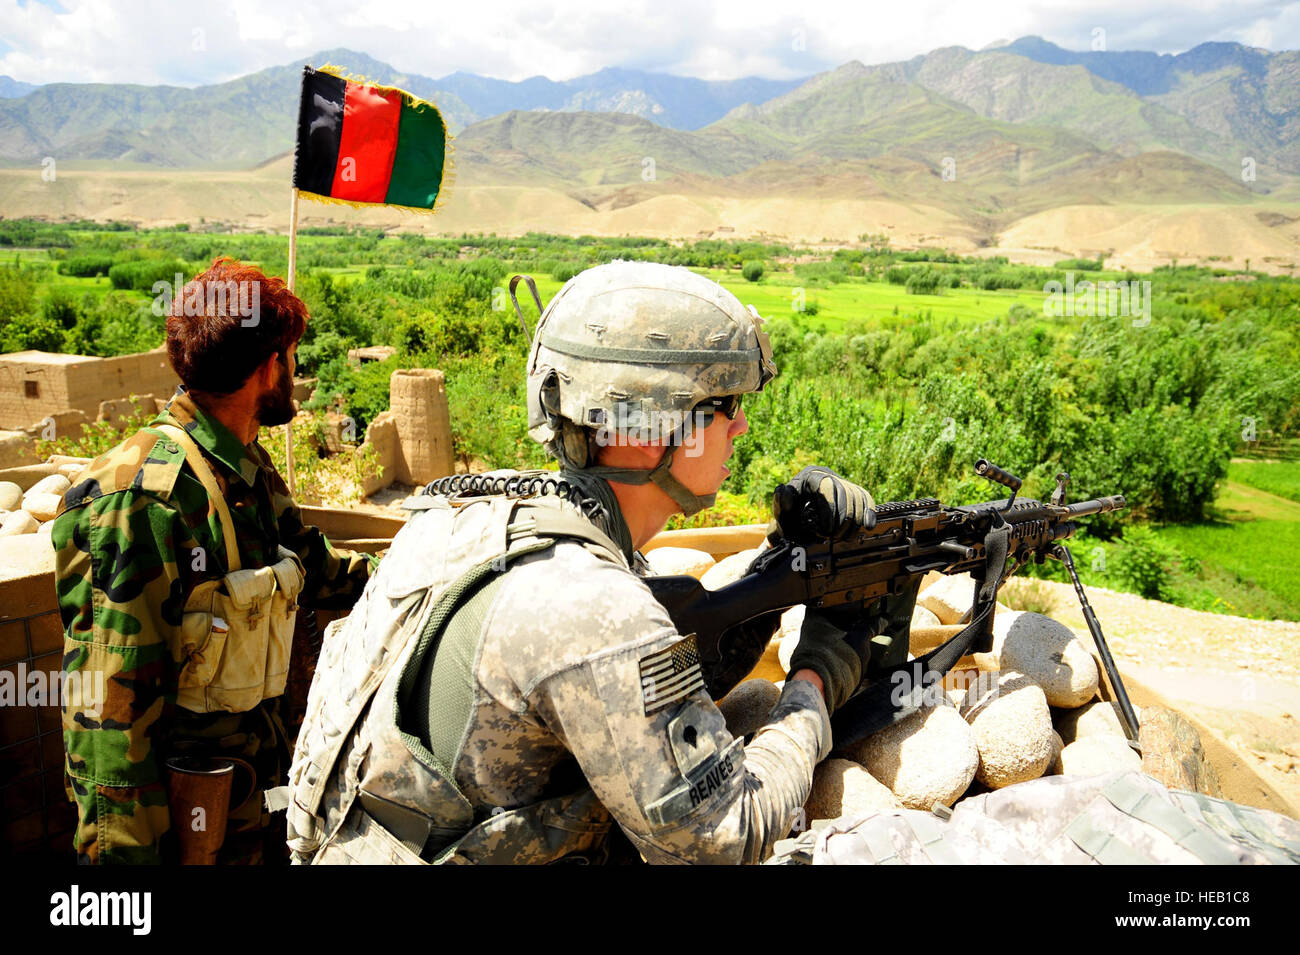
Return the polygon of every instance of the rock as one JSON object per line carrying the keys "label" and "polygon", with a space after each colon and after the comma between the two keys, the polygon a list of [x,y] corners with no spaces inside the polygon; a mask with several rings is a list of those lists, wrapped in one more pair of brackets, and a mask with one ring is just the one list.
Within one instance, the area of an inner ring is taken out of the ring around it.
{"label": "rock", "polygon": [[939,618],[931,611],[918,605],[914,610],[912,617],[911,624],[912,628],[932,628],[940,625]]}
{"label": "rock", "polygon": [[834,819],[839,817],[864,815],[874,811],[897,809],[900,805],[893,793],[858,763],[843,758],[832,758],[824,761],[816,767],[811,792],[804,808],[807,823],[817,819]]}
{"label": "rock", "polygon": [[0,481],[0,510],[9,511],[17,510],[20,506],[23,494],[22,490],[18,484],[10,481]]}
{"label": "rock", "polygon": [[1060,755],[1060,771],[1062,775],[1080,775],[1087,776],[1127,770],[1142,771],[1142,759],[1128,744],[1124,738],[1107,734],[1084,737],[1065,746]]}
{"label": "rock", "polygon": [[1003,669],[1022,673],[1041,686],[1050,705],[1066,708],[1078,707],[1092,699],[1098,688],[1099,674],[1091,653],[1069,628],[1041,614],[1013,611],[995,616],[993,652]]}
{"label": "rock", "polygon": [[0,538],[4,538],[35,533],[39,523],[31,514],[24,510],[19,510],[9,513],[0,524]]}
{"label": "rock", "polygon": [[1056,775],[1060,774],[1060,753],[1064,748],[1065,744],[1060,734],[1053,730],[1052,735],[1052,758],[1048,768],[1043,775]]}
{"label": "rock", "polygon": [[85,464],[68,463],[58,466],[59,473],[69,481],[70,485],[75,484],[79,476],[86,468]]}
{"label": "rock", "polygon": [[917,605],[931,611],[938,619],[940,623],[947,625],[958,623],[962,615],[971,607],[974,596],[974,581],[969,573],[945,576],[921,590],[918,596]]}
{"label": "rock", "polygon": [[904,807],[929,810],[938,802],[950,807],[966,790],[976,775],[979,759],[972,729],[940,693],[940,703],[929,706],[845,749],[843,755],[865,767],[870,774],[888,787]]}
{"label": "rock", "polygon": [[1179,713],[1165,707],[1148,706],[1141,715],[1139,722],[1139,741],[1141,749],[1141,768],[1143,773],[1158,780],[1170,788],[1194,791],[1218,798],[1223,796],[1217,772],[1207,760],[1199,734],[1193,725]]}
{"label": "rock", "polygon": [[780,696],[780,690],[769,680],[757,678],[741,682],[717,704],[726,721],[729,732],[735,737],[748,737],[767,722],[768,717]]}
{"label": "rock", "polygon": [[30,491],[23,497],[23,509],[39,521],[50,521],[56,516],[63,501],[62,494],[48,493],[34,493]]}
{"label": "rock", "polygon": [[741,578],[745,573],[750,565],[760,552],[760,548],[754,548],[734,554],[719,561],[700,577],[701,584],[708,590],[716,590]]}
{"label": "rock", "polygon": [[36,535],[42,535],[49,537],[52,533],[53,521],[47,521],[39,525],[36,531]]}
{"label": "rock", "polygon": [[798,634],[801,630],[807,609],[805,605],[800,604],[792,607],[782,613],[778,633],[782,636],[793,633]]}
{"label": "rock", "polygon": [[70,488],[71,484],[69,480],[65,475],[56,473],[43,478],[31,486],[25,493],[24,497],[36,494],[53,494],[61,496]]}
{"label": "rock", "polygon": [[0,538],[0,579],[14,578],[50,572],[55,568],[54,552],[47,536],[35,534],[20,535]]}
{"label": "rock", "polygon": [[[1055,725],[1063,740],[1068,744],[1085,737],[1099,735],[1112,735],[1125,737],[1117,706],[1114,702],[1096,700],[1077,708],[1060,711],[1056,716]],[[1141,714],[1135,706],[1135,712],[1141,724]]]}
{"label": "rock", "polygon": [[656,575],[664,576],[681,575],[688,575],[698,579],[716,563],[711,555],[703,551],[689,548],[671,547],[659,547],[649,552],[646,557]]}
{"label": "rock", "polygon": [[1037,778],[1046,771],[1052,759],[1052,729],[1051,716],[1043,690],[1025,675],[1014,671],[1003,671],[995,683],[978,683],[968,692],[960,712],[970,723],[979,753],[979,767],[976,778],[983,784],[995,789]]}
{"label": "rock", "polygon": [[785,672],[789,671],[790,658],[799,641],[799,636],[806,610],[805,605],[797,605],[782,613],[778,634],[779,640],[778,657],[780,664]]}

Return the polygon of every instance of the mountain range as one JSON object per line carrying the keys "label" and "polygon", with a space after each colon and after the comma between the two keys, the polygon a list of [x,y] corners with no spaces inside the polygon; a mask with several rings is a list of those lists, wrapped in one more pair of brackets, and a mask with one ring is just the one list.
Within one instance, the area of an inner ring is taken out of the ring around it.
{"label": "mountain range", "polygon": [[[631,209],[672,220],[670,209],[689,205],[691,226],[732,200],[880,203],[939,211],[969,245],[991,247],[1014,222],[1068,206],[1187,205],[1247,206],[1269,196],[1288,203],[1300,196],[1300,51],[1272,52],[1231,43],[1205,43],[1177,56],[1136,51],[1071,52],[1035,36],[977,51],[949,46],[903,61],[868,66],[855,61],[802,80],[746,79],[718,82],[613,68],[559,83],[541,76],[513,83],[460,72],[437,78],[399,71],[362,53],[338,48],[219,84],[194,88],[116,84],[47,84],[27,90],[0,77],[0,162],[18,171],[53,156],[61,164],[85,162],[104,173],[171,169],[187,183],[204,170],[277,170],[290,152],[302,64],[328,64],[437,102],[455,136],[456,191],[497,190],[480,212],[512,222],[501,189],[570,222],[614,212],[621,228],[640,228]],[[104,214],[133,214],[135,185],[120,177]],[[1266,215],[1269,242],[1300,212],[1288,206]],[[16,188],[0,184],[0,214],[16,214]],[[265,203],[245,191],[225,206]]]}

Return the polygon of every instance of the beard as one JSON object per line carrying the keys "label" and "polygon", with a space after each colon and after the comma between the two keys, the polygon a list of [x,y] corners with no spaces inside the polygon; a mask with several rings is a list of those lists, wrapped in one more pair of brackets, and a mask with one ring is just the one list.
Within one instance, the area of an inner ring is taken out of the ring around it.
{"label": "beard", "polygon": [[292,420],[296,412],[292,396],[293,382],[286,365],[281,364],[282,373],[275,388],[263,394],[258,400],[258,426],[275,426],[285,424]]}

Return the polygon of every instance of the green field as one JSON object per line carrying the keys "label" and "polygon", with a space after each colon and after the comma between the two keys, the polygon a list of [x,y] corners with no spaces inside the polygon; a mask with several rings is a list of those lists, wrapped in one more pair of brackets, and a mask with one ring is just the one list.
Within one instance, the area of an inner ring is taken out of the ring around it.
{"label": "green field", "polygon": [[1192,605],[1245,616],[1300,620],[1300,574],[1296,571],[1300,556],[1300,504],[1230,480],[1215,501],[1219,519],[1205,524],[1162,527],[1158,536],[1175,546],[1180,553],[1201,563],[1201,575],[1180,583]]}
{"label": "green field", "polygon": [[1229,479],[1250,486],[1293,501],[1300,502],[1300,460],[1269,460],[1253,461],[1234,461],[1230,464]]}
{"label": "green field", "polygon": [[989,291],[965,288],[947,289],[941,295],[909,294],[902,286],[856,278],[822,288],[803,286],[797,276],[787,272],[766,275],[757,283],[746,282],[735,270],[704,269],[700,271],[717,281],[747,304],[752,304],[766,318],[793,317],[799,314],[797,289],[803,289],[804,302],[817,306],[816,314],[808,319],[811,324],[822,325],[829,331],[838,331],[849,321],[856,320],[875,328],[892,328],[903,318],[925,315],[941,322],[954,319],[964,323],[973,323],[1003,316],[1015,305],[1020,305],[1042,316],[1043,293],[1035,290],[1007,290]]}

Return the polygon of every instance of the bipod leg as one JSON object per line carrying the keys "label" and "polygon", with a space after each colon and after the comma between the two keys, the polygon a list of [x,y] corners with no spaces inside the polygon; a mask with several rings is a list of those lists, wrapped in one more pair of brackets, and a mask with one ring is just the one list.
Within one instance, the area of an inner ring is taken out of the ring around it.
{"label": "bipod leg", "polygon": [[1106,676],[1120,711],[1121,720],[1130,746],[1140,754],[1139,740],[1139,724],[1103,634],[1098,620],[1088,601],[1068,547],[1058,543],[1053,551],[1054,556],[1062,560],[1070,576],[1081,605],[1083,615],[1102,661]]}

